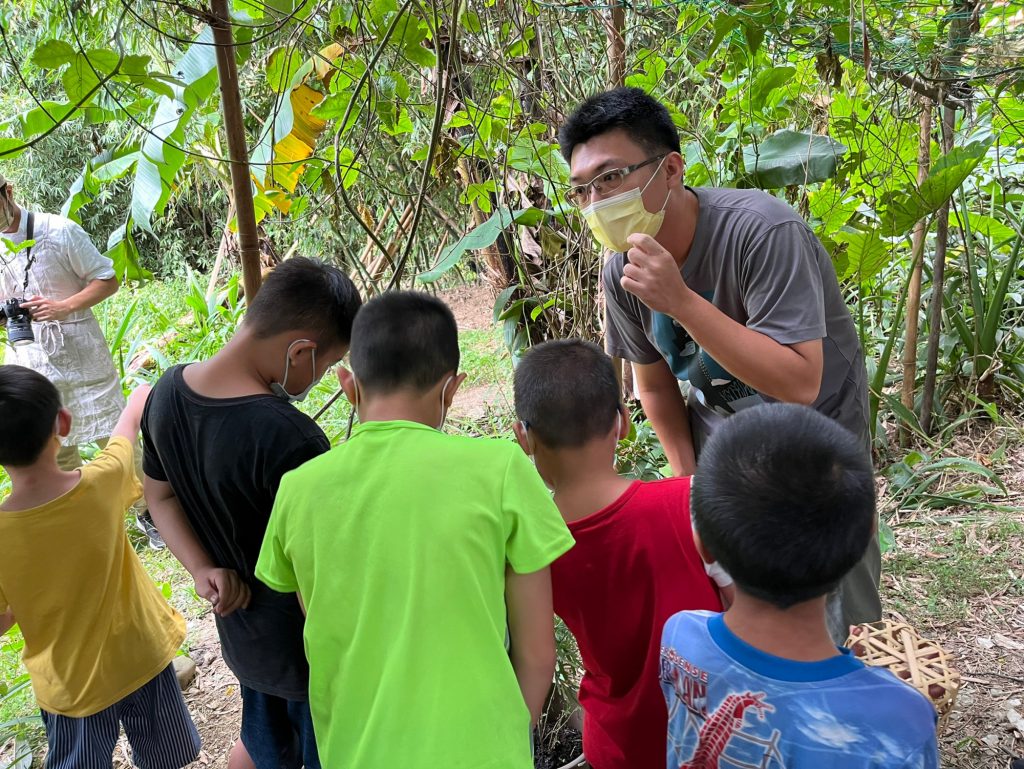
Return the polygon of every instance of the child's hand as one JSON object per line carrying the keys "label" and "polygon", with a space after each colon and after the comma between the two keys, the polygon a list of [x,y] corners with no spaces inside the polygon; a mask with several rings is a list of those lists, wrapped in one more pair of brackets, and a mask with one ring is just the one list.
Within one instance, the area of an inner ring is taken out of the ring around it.
{"label": "child's hand", "polygon": [[219,568],[209,568],[198,572],[195,576],[195,587],[196,593],[210,602],[214,612],[220,616],[225,616],[229,615],[239,608],[247,608],[249,604],[251,595],[249,587],[234,570]]}

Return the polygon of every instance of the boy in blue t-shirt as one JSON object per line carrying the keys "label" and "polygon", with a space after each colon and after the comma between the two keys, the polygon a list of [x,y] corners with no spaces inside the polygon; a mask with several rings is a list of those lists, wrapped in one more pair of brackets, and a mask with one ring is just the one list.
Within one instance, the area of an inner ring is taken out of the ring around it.
{"label": "boy in blue t-shirt", "polygon": [[936,714],[929,700],[885,669],[869,667],[831,642],[825,619],[825,597],[860,559],[875,529],[875,492],[870,458],[858,440],[834,421],[804,406],[770,404],[735,414],[711,437],[701,456],[691,496],[697,547],[705,561],[718,560],[735,581],[736,599],[726,613],[680,612],[667,621],[662,638],[660,678],[669,713],[667,759],[668,767],[756,767],[760,769],[797,769],[801,767],[923,769],[937,768]]}

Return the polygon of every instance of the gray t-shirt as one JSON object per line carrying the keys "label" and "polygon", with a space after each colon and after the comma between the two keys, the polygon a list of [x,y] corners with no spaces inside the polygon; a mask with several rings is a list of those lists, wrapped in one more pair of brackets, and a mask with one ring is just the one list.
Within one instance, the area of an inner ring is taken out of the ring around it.
{"label": "gray t-shirt", "polygon": [[[732,319],[785,345],[822,338],[823,348],[823,374],[820,392],[812,407],[839,422],[869,445],[866,369],[858,335],[839,288],[831,258],[803,220],[786,203],[761,191],[718,188],[695,188],[700,208],[693,244],[681,271],[687,285]],[[723,419],[738,410],[771,400],[727,372],[698,346],[683,327],[668,316],[651,310],[620,286],[626,255],[617,252],[605,264],[602,277],[607,299],[607,344],[610,354],[643,365],[664,358],[678,379],[690,382],[688,403],[697,448]]]}

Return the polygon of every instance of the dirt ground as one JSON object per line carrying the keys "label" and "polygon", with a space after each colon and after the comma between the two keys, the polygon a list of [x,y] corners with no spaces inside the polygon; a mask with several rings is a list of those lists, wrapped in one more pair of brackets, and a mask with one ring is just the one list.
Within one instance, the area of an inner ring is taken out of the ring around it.
{"label": "dirt ground", "polygon": [[[968,769],[1006,766],[1007,757],[1024,755],[1024,603],[1024,444],[1019,430],[977,437],[974,445],[979,460],[1002,445],[1006,448],[997,468],[1010,493],[999,501],[1000,509],[957,507],[899,516],[894,527],[895,548],[885,556],[882,590],[887,617],[910,622],[924,637],[934,639],[952,654],[963,681],[957,704],[941,734],[943,766]],[[185,695],[203,738],[203,751],[195,767],[226,767],[226,756],[239,731],[240,703],[237,682],[222,661],[211,614],[189,624],[190,653],[199,668],[196,680]],[[462,287],[443,295],[453,308],[461,329],[483,328],[491,323],[492,298],[484,287]],[[507,403],[507,391],[486,384],[460,394],[463,419]],[[880,510],[891,513],[893,504],[882,481]],[[115,766],[130,766],[123,746]],[[987,565],[983,580],[974,573],[974,564]]]}

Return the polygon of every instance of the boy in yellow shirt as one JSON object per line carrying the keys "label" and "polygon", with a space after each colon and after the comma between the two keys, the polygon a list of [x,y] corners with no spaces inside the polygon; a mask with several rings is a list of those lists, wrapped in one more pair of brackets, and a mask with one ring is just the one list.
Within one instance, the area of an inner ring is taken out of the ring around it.
{"label": "boy in yellow shirt", "polygon": [[62,471],[56,462],[61,438],[69,433],[72,418],[53,384],[40,374],[18,365],[0,365],[0,461],[12,480],[12,493],[0,506],[0,542],[5,543],[0,572],[0,633],[4,633],[17,621],[25,638],[24,659],[42,715],[48,742],[47,769],[75,769],[88,766],[109,766],[122,724],[132,747],[134,763],[143,768],[178,769],[198,756],[199,737],[181,695],[171,663],[186,633],[183,619],[162,597],[129,543],[123,527],[124,513],[143,492],[134,471],[133,450],[149,386],[134,391],[105,449],[81,470]]}

